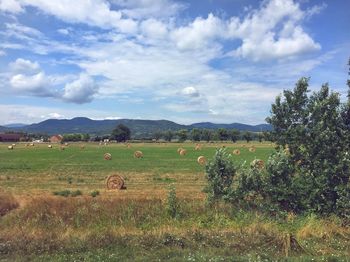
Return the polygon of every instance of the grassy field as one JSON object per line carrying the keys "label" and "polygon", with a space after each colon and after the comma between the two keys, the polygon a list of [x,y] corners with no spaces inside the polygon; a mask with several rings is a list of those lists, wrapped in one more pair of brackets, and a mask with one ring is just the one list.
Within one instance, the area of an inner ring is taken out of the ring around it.
{"label": "grassy field", "polygon": [[[56,144],[50,150],[46,144],[37,144],[33,147],[27,147],[23,144],[17,144],[13,150],[7,150],[8,144],[0,144],[0,206],[5,203],[14,204],[15,209],[0,218],[0,261],[349,261],[350,253],[350,229],[337,217],[322,218],[311,214],[296,216],[292,214],[273,216],[254,210],[241,210],[233,205],[221,203],[214,206],[206,205],[203,188],[206,184],[203,167],[196,162],[198,156],[202,155],[210,159],[214,153],[216,148],[224,146],[230,151],[240,149],[242,154],[233,157],[236,164],[248,163],[255,158],[267,160],[269,154],[274,150],[272,145],[265,143],[255,143],[256,150],[253,154],[248,149],[252,144],[248,145],[242,142],[234,144],[203,144],[202,150],[196,152],[194,143],[173,144],[132,144],[132,148],[114,144],[103,146],[87,143],[84,149],[80,149],[80,144],[71,144],[62,152]],[[105,177],[116,172],[125,178],[127,189],[118,191],[106,191],[105,186]],[[178,216],[172,219],[166,211],[167,205],[167,196],[170,183],[175,186],[178,199]],[[83,195],[75,197],[54,196],[53,191],[80,190]],[[143,159],[135,159],[132,153],[139,149],[145,154]],[[181,156],[176,152],[180,146],[188,150],[186,156]],[[112,153],[112,160],[106,162],[102,155],[107,152]],[[92,198],[89,193],[97,189],[101,195]]]}
{"label": "grassy field", "polygon": [[[188,193],[191,198],[200,193],[205,184],[204,167],[197,164],[197,157],[203,155],[208,159],[212,157],[217,147],[226,146],[227,150],[240,149],[241,155],[233,157],[238,165],[246,161],[248,165],[255,158],[266,160],[273,149],[270,144],[257,143],[249,145],[242,143],[230,144],[203,144],[202,149],[197,151],[194,143],[172,144],[132,144],[131,149],[122,144],[111,144],[107,146],[87,143],[84,149],[79,148],[81,144],[71,144],[62,151],[59,146],[54,144],[52,149],[48,148],[46,144],[37,144],[33,147],[27,147],[23,144],[17,144],[13,150],[7,150],[8,144],[0,144],[0,186],[17,194],[24,193],[37,193],[48,192],[66,189],[74,190],[79,189],[83,191],[96,190],[104,191],[105,187],[105,179],[109,174],[118,173],[125,177],[128,190],[121,193],[125,195],[140,194],[158,195],[164,189],[166,184],[173,183],[178,189],[180,195]],[[141,159],[134,159],[133,152],[140,149],[145,156]],[[185,148],[187,152],[186,156],[181,156],[176,152],[179,147]],[[108,161],[104,160],[103,155],[107,152],[112,154],[112,160]],[[248,149],[250,145],[255,145],[256,151],[252,154]]]}

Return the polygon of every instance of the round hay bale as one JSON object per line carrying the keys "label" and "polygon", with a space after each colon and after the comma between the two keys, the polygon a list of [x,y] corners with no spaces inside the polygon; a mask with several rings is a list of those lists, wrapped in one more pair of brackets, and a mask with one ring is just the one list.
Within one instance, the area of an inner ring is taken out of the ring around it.
{"label": "round hay bale", "polygon": [[197,151],[202,149],[202,146],[200,144],[196,144],[195,149]]}
{"label": "round hay bale", "polygon": [[106,182],[106,186],[108,190],[117,190],[126,189],[124,179],[119,175],[111,175],[107,177]]}
{"label": "round hay bale", "polygon": [[200,156],[197,158],[197,162],[201,165],[205,165],[207,161],[205,157],[204,156]]}
{"label": "round hay bale", "polygon": [[107,160],[111,160],[112,159],[112,155],[109,153],[105,153],[104,155],[104,159]]}
{"label": "round hay bale", "polygon": [[185,156],[187,152],[187,150],[185,149],[181,149],[183,150],[180,150],[179,154],[182,156]]}
{"label": "round hay bale", "polygon": [[63,150],[61,151],[65,150],[65,146],[61,145],[60,148],[60,150]]}
{"label": "round hay bale", "polygon": [[240,155],[240,150],[239,149],[235,149],[234,151],[233,149],[233,154],[236,155]]}
{"label": "round hay bale", "polygon": [[17,146],[15,145],[17,144],[12,144],[13,147]]}
{"label": "round hay bale", "polygon": [[70,145],[66,142],[66,143],[63,144],[66,146]]}
{"label": "round hay bale", "polygon": [[257,159],[256,159],[254,160],[250,163],[250,166],[253,168],[259,169],[259,170],[263,169],[265,165],[263,160]]}
{"label": "round hay bale", "polygon": [[48,148],[52,148],[52,145],[48,145]]}
{"label": "round hay bale", "polygon": [[85,145],[81,145],[80,148],[81,149],[85,149]]}
{"label": "round hay bale", "polygon": [[183,151],[183,148],[178,148],[177,151],[178,155],[182,149]]}
{"label": "round hay bale", "polygon": [[8,148],[8,150],[13,150],[14,147],[11,145],[9,145]]}
{"label": "round hay bale", "polygon": [[249,153],[250,152],[254,153],[256,150],[256,148],[254,147],[250,147],[249,149]]}
{"label": "round hay bale", "polygon": [[137,158],[142,158],[143,157],[143,153],[140,151],[135,151],[134,153],[134,157]]}
{"label": "round hay bale", "polygon": [[34,146],[34,143],[31,143],[30,146]]}

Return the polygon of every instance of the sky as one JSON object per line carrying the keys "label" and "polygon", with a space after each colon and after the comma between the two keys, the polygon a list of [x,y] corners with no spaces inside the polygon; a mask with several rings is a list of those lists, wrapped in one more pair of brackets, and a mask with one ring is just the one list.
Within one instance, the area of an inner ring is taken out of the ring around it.
{"label": "sky", "polygon": [[350,0],[191,0],[0,0],[0,125],[15,123],[35,123],[51,118],[61,118],[88,117],[92,119],[115,119],[122,118],[145,119],[165,119],[184,124],[200,122],[257,124],[264,123],[276,96],[286,89],[292,89],[300,77],[310,77],[310,90],[316,91],[326,82],[345,99],[347,91],[348,67],[347,63],[350,56]]}

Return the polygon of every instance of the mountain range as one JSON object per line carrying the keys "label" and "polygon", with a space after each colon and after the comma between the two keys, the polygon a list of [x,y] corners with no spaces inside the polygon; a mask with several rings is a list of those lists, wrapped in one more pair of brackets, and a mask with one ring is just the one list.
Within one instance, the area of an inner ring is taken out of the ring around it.
{"label": "mountain range", "polygon": [[254,125],[250,125],[238,123],[226,124],[217,124],[209,122],[196,123],[189,125],[184,125],[166,120],[150,120],[128,119],[106,120],[94,120],[83,117],[78,117],[71,119],[50,119],[37,123],[27,125],[19,124],[13,124],[0,127],[0,131],[18,131],[32,133],[45,133],[49,135],[57,134],[78,133],[88,133],[91,135],[101,135],[110,134],[113,129],[119,124],[123,124],[129,127],[133,138],[150,137],[154,132],[159,131],[187,129],[189,130],[195,128],[204,129],[202,128],[213,129],[223,128],[230,129],[237,129],[243,131],[247,131],[258,132],[271,130],[271,126],[267,124]]}

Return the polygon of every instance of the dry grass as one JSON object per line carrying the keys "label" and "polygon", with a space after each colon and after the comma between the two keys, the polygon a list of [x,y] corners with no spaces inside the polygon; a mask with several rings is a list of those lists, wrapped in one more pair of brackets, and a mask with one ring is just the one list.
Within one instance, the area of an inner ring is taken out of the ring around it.
{"label": "dry grass", "polygon": [[19,207],[19,203],[17,201],[12,195],[12,194],[2,191],[0,191],[0,217],[5,215],[11,211]]}

